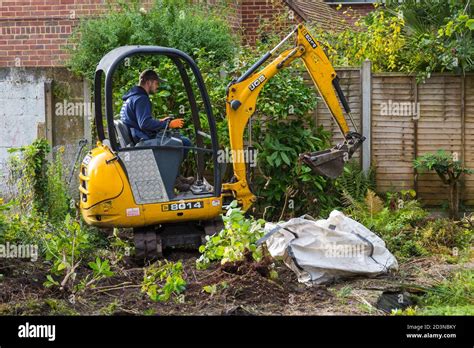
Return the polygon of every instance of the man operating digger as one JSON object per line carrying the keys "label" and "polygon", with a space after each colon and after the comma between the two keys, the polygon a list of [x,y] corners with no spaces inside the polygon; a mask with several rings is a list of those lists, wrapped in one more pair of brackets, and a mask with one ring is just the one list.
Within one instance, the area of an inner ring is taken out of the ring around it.
{"label": "man operating digger", "polygon": [[[147,69],[140,74],[139,79],[139,85],[132,88],[123,96],[123,104],[120,114],[122,122],[129,127],[133,140],[137,143],[143,140],[147,140],[156,138],[160,130],[164,130],[167,126],[172,129],[181,128],[185,125],[183,118],[177,119],[172,119],[168,117],[159,120],[155,120],[152,116],[152,105],[149,96],[155,94],[160,84],[165,81],[161,79],[155,71],[151,69]],[[181,175],[179,175],[176,181],[176,188],[180,191],[184,192],[189,190],[194,181],[193,177],[186,178]],[[188,147],[192,146],[190,139],[181,135],[179,137],[182,141],[183,146]],[[189,149],[185,147],[183,159],[187,156]]]}

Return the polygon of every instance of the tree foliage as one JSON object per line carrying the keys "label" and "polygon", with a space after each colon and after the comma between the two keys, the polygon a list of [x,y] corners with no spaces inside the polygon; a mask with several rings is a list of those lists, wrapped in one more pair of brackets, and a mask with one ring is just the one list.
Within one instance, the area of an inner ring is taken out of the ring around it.
{"label": "tree foliage", "polygon": [[445,1],[433,0],[409,0],[404,2],[394,1],[387,1],[386,6],[380,7],[356,22],[356,29],[350,28],[338,33],[329,32],[324,28],[317,28],[319,39],[325,47],[330,57],[335,65],[344,65],[359,66],[366,59],[371,59],[374,71],[397,71],[411,73],[417,73],[421,79],[427,78],[434,72],[452,71],[458,73],[464,73],[474,70],[474,47],[472,43],[473,39],[474,21],[472,15],[473,4],[468,0]]}

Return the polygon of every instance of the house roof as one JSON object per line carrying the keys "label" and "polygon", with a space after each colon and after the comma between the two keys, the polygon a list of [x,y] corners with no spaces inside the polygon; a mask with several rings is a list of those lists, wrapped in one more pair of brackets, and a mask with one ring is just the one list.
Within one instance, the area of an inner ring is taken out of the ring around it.
{"label": "house roof", "polygon": [[285,3],[307,22],[315,23],[324,28],[330,30],[342,30],[350,26],[345,20],[343,15],[322,0],[283,0]]}

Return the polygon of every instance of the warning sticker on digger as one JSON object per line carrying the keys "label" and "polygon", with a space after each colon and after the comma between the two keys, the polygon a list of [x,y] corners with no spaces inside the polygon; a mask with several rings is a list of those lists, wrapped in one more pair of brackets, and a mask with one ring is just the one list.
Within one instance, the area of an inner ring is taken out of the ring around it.
{"label": "warning sticker on digger", "polygon": [[174,203],[163,205],[162,206],[162,211],[177,211],[182,210],[197,209],[204,208],[204,206],[203,201],[196,201],[192,202],[184,202]]}
{"label": "warning sticker on digger", "polygon": [[90,161],[92,158],[92,156],[90,155],[86,155],[82,162],[83,165],[87,166],[90,162]]}
{"label": "warning sticker on digger", "polygon": [[140,211],[139,208],[129,208],[127,209],[126,210],[126,214],[128,217],[133,216],[138,216],[140,215]]}

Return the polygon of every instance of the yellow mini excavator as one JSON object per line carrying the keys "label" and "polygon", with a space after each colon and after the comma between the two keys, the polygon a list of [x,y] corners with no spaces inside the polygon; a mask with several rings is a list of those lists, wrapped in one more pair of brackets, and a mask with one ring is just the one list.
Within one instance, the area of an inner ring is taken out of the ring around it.
{"label": "yellow mini excavator", "polygon": [[[103,228],[118,227],[133,228],[137,259],[149,259],[161,257],[163,248],[201,244],[204,236],[218,232],[221,212],[231,201],[236,200],[245,212],[257,199],[249,188],[247,164],[243,161],[233,161],[233,176],[230,182],[222,183],[222,168],[218,162],[218,142],[215,122],[206,88],[196,63],[186,54],[176,49],[156,46],[124,46],[112,50],[102,58],[97,67],[94,80],[95,122],[98,138],[97,146],[86,155],[80,167],[80,209],[86,223]],[[342,132],[345,141],[331,149],[318,152],[301,154],[300,159],[319,174],[334,178],[341,174],[344,165],[366,138],[358,133],[335,71],[321,47],[301,23],[274,48],[263,56],[240,77],[229,84],[226,97],[226,113],[232,153],[244,153],[244,134],[247,123],[256,110],[257,97],[266,83],[281,70],[291,65],[294,60],[301,58],[316,87]],[[196,146],[184,147],[180,139],[167,130],[155,139],[134,143],[127,126],[119,120],[114,120],[113,106],[112,79],[114,72],[127,57],[145,54],[166,56],[175,64],[182,80],[189,102],[194,129]],[[188,148],[197,153],[197,183],[189,192],[175,193],[174,186],[183,157],[183,148]],[[206,153],[211,156],[214,169],[212,186],[203,184],[204,161],[202,156]],[[295,45],[291,48],[284,50],[270,63],[262,67],[291,37],[295,37]],[[209,134],[202,130],[199,113],[203,111],[207,115]],[[353,124],[354,131],[349,130],[339,100]],[[204,110],[200,110],[195,98],[195,90],[199,91]],[[105,122],[103,118],[102,82],[104,80]],[[203,146],[205,138],[210,139],[211,149]],[[193,86],[188,72],[192,72],[197,86]]]}

